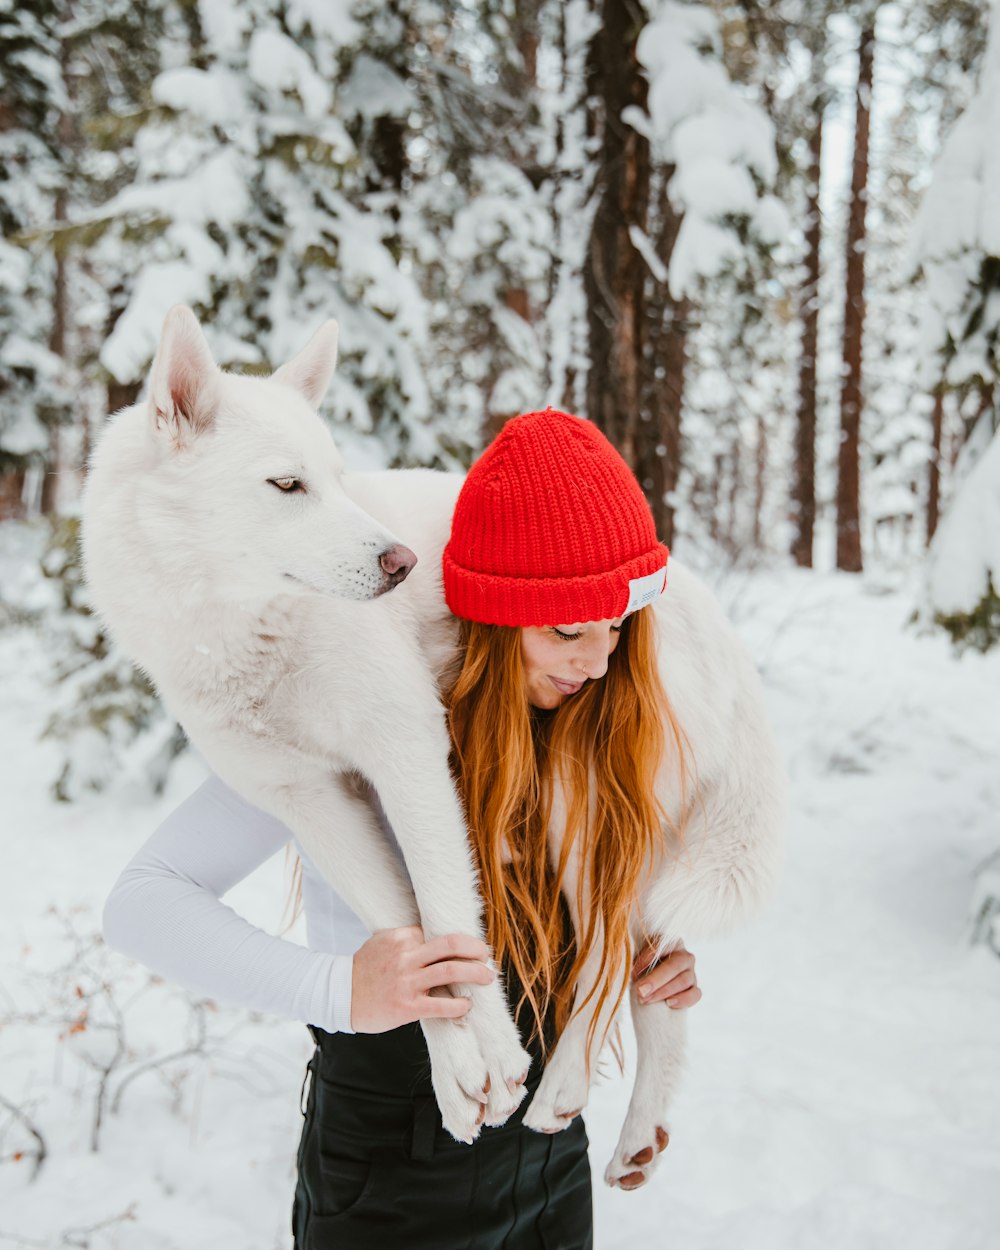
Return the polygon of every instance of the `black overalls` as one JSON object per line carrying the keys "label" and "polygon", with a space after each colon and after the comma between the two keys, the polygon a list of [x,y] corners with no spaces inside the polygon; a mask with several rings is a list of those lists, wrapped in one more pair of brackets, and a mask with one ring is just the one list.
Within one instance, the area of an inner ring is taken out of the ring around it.
{"label": "black overalls", "polygon": [[[298,1177],[292,1216],[295,1250],[592,1250],[592,1202],[588,1142],[581,1116],[569,1128],[552,1136],[531,1131],[521,1123],[542,1071],[537,1043],[528,1043],[533,1060],[528,1079],[529,1095],[504,1126],[483,1128],[473,1146],[458,1144],[444,1129],[432,1091],[428,1052],[418,1023],[374,1035],[331,1034],[309,1026],[317,1045],[307,1071],[303,1129],[297,1157]],[[531,1031],[521,1023],[523,1039]]]}

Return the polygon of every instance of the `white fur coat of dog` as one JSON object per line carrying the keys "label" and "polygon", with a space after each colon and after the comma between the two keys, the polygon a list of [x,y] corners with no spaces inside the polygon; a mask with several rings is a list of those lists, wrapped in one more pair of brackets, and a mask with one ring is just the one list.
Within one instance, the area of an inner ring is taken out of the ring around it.
{"label": "white fur coat of dog", "polygon": [[[437,685],[456,657],[457,623],[444,604],[440,567],[462,476],[428,470],[347,473],[326,424],[316,415],[336,363],[336,325],[328,322],[298,355],[269,378],[234,377],[217,369],[193,313],[179,306],[168,314],[145,400],[115,415],[95,450],[84,498],[82,535],[85,571],[95,608],[126,652],[146,672],[207,762],[229,785],[288,825],[324,875],[371,931],[419,922],[427,937],[458,931],[483,936],[482,905],[461,808],[448,768],[449,741]],[[729,928],[752,914],[770,893],[779,869],[785,786],[755,668],[714,599],[696,578],[672,559],[666,591],[654,605],[663,682],[694,754],[698,793],[682,795],[667,768],[657,794],[670,812],[697,798],[683,854],[658,863],[635,909],[634,937],[658,933],[662,950]],[[528,1063],[498,982],[463,988],[474,1000],[465,1025],[442,1019],[422,1021],[432,1063],[432,1080],[445,1125],[458,1140],[473,1141],[484,1102],[486,1123],[502,1123],[522,1100]],[[606,1179],[652,1170],[683,1056],[683,1012],[638,1005],[632,997],[639,1060],[631,1105]],[[524,1122],[536,1130],[558,1131],[586,1101],[591,1076],[584,1059],[589,1014],[574,1016],[547,1065]],[[353,776],[359,773],[374,787],[401,846],[412,885],[407,882]],[[557,797],[549,838],[557,846],[565,809]],[[574,911],[575,877],[565,889]]]}

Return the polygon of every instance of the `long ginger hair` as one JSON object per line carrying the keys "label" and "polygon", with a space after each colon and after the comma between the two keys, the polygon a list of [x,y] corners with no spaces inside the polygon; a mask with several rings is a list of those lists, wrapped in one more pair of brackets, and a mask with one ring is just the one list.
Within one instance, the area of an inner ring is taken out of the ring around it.
{"label": "long ginger hair", "polygon": [[[457,675],[444,697],[452,743],[451,765],[464,806],[485,900],[487,937],[498,965],[506,961],[517,975],[543,1051],[549,1042],[542,1024],[552,1006],[556,1041],[573,1011],[582,1009],[596,995],[588,1046],[589,1056],[600,1011],[610,999],[617,1007],[627,991],[632,955],[629,924],[643,881],[657,855],[683,846],[683,819],[676,823],[658,802],[654,786],[668,751],[674,754],[683,804],[689,762],[686,740],[658,675],[656,626],[651,605],[627,615],[604,677],[587,683],[550,714],[538,714],[527,702],[519,629],[461,620]],[[559,898],[571,854],[578,856],[576,911],[581,920],[580,932],[567,944]],[[556,864],[549,862],[548,833],[556,784],[564,789],[565,827]],[[585,962],[600,941],[600,976],[589,999],[574,1003],[574,988]],[[292,877],[293,923],[301,904],[301,862],[296,858]]]}
{"label": "long ginger hair", "polygon": [[[686,792],[684,738],[658,674],[656,625],[651,606],[627,615],[604,677],[586,684],[547,716],[532,709],[527,701],[519,628],[460,622],[461,670],[445,698],[453,747],[452,762],[480,872],[489,942],[498,963],[507,960],[519,979],[543,1049],[547,1045],[543,1021],[550,1006],[554,1007],[554,1032],[557,1039],[571,1015],[597,996],[587,1047],[590,1052],[599,1015],[609,999],[617,1007],[627,990],[631,965],[630,919],[644,880],[656,856],[683,843],[683,830],[663,809],[653,788],[669,748],[676,758],[682,797]],[[578,857],[576,909],[580,922],[575,944],[567,948],[559,896],[571,855]],[[555,786],[562,784],[566,821],[556,863],[550,860],[548,837]],[[573,1003],[573,989],[587,958],[600,945],[600,974],[594,990],[582,1002]]]}

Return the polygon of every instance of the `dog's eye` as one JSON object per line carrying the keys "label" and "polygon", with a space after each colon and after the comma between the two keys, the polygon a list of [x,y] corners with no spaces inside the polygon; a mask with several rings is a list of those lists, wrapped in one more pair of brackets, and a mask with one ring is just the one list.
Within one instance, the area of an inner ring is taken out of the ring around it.
{"label": "dog's eye", "polygon": [[283,477],[275,479],[268,479],[268,482],[284,493],[305,492],[305,487],[303,482],[299,479],[295,477]]}

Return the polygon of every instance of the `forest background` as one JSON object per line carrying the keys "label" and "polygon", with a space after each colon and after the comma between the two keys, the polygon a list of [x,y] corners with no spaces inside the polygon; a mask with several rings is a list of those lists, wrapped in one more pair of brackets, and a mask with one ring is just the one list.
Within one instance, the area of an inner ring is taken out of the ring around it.
{"label": "forest background", "polygon": [[[31,1219],[0,1233],[16,1244],[148,1245],[150,1203],[171,1207],[162,1244],[196,1245],[166,1194],[191,1194],[192,1177],[138,1181],[112,1213],[46,1223],[47,1176],[91,1192],[95,1178],[81,1162],[149,1075],[169,1092],[172,1143],[195,1133],[191,1099],[206,1073],[246,1064],[259,1019],[227,1014],[228,1041],[213,1040],[203,1000],[174,999],[176,1045],[125,1027],[128,971],[102,947],[91,914],[138,834],[197,777],[175,725],[88,614],[76,548],[76,512],[88,454],[108,413],[139,399],[166,309],[180,301],[196,309],[220,364],[265,373],[291,355],[328,316],[341,322],[340,362],[325,414],[352,465],[465,468],[509,415],[553,404],[594,420],[622,452],[646,490],[662,539],[720,593],[764,671],[802,804],[792,831],[820,827],[824,779],[840,774],[830,807],[866,819],[845,797],[853,775],[879,773],[882,828],[898,823],[900,791],[911,785],[937,813],[978,796],[921,861],[929,889],[950,854],[945,932],[955,1032],[971,1045],[984,1017],[965,1014],[968,993],[996,1020],[995,968],[961,962],[963,937],[1000,950],[999,893],[987,855],[997,846],[997,639],[1000,635],[1000,410],[996,391],[1000,286],[1000,13],[972,0],[685,2],[678,0],[355,0],[0,0],[0,641],[7,694],[2,731],[10,902],[4,940],[63,962],[3,973],[0,1030],[14,1076],[0,1080],[0,1182]],[[977,1244],[984,1204],[964,1186],[1000,1150],[994,1138],[950,1192],[965,1194],[966,1214],[939,1225],[924,1212],[908,1244]],[[837,857],[816,835],[796,900],[801,919]],[[233,1200],[233,1245],[279,1245]],[[78,834],[113,813],[116,835],[85,865]],[[765,1217],[760,1244],[865,1245],[864,1239],[776,1240]],[[694,1204],[687,1245],[710,1245],[706,1208]],[[37,876],[13,851],[31,826]],[[615,1214],[602,1246],[639,1227]],[[779,922],[759,938],[774,959],[782,948]],[[929,799],[919,786],[937,768],[948,782]],[[970,1074],[968,1116],[988,1107]],[[867,685],[875,711],[843,695]],[[279,1059],[274,1099],[292,1080]],[[58,847],[66,865],[43,884]],[[824,1222],[807,1203],[804,1230]]]}

